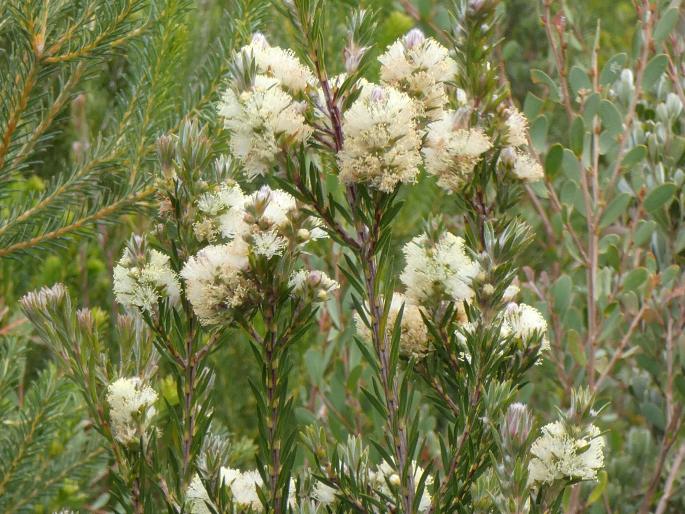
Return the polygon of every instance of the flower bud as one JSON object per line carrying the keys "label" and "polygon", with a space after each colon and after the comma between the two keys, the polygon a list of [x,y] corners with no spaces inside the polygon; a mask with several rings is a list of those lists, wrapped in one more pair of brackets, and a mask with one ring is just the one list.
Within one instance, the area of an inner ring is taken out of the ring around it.
{"label": "flower bud", "polygon": [[304,228],[302,228],[297,231],[297,237],[299,241],[304,242],[308,241],[310,239],[311,235],[310,231]]}
{"label": "flower bud", "polygon": [[512,147],[505,147],[500,154],[500,161],[506,169],[513,169],[516,162],[517,155],[515,149]]}
{"label": "flower bud", "polygon": [[425,41],[425,36],[423,32],[418,28],[414,28],[407,33],[403,39],[404,46],[409,49],[419,46]]}
{"label": "flower bud", "polygon": [[170,180],[176,177],[174,166],[175,144],[174,138],[169,135],[161,135],[156,142],[157,152],[164,178]]}
{"label": "flower bud", "polygon": [[510,405],[508,409],[505,417],[502,435],[504,439],[510,441],[516,446],[522,446],[526,441],[532,428],[533,422],[530,412],[526,405],[518,402]]}

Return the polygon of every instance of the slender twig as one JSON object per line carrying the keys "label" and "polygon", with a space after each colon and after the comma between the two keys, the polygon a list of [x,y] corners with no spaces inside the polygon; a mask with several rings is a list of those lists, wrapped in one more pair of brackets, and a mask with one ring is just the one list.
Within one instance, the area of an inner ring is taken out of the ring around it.
{"label": "slender twig", "polygon": [[670,471],[664,486],[663,492],[656,509],[655,514],[665,514],[669,500],[673,492],[673,486],[683,463],[685,456],[685,443],[680,445],[672,463]]}
{"label": "slender twig", "polygon": [[599,390],[604,382],[612,371],[615,366],[622,356],[625,348],[633,334],[637,329],[642,319],[648,308],[648,303],[645,301],[636,315],[633,319],[627,331],[624,335],[614,353],[611,359],[593,386],[593,390]]}
{"label": "slender twig", "polygon": [[[552,0],[544,0],[543,7],[544,7],[542,19],[549,44],[554,57],[557,70],[563,98],[563,104],[566,111],[569,123],[571,123],[575,115],[571,102],[571,97],[567,77],[568,72],[566,68],[565,57],[562,48],[556,44],[552,31],[552,21],[551,8]],[[559,35],[562,36],[562,29],[559,29]]]}

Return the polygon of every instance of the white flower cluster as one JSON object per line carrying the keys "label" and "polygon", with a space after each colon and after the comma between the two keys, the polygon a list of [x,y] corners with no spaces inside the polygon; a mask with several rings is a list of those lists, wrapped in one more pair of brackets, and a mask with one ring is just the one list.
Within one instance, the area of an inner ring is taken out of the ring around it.
{"label": "white flower cluster", "polygon": [[180,273],[186,283],[186,295],[202,324],[209,325],[219,323],[228,316],[230,310],[241,306],[254,292],[254,285],[245,274],[249,266],[248,253],[248,245],[241,239],[236,239],[226,245],[214,245],[205,247],[187,261]]}
{"label": "white flower cluster", "polygon": [[232,240],[243,227],[245,196],[239,185],[232,182],[227,182],[219,186],[217,190],[204,193],[197,201],[198,219],[193,225],[195,235],[199,242],[214,242],[222,237]]}
{"label": "white flower cluster", "polygon": [[456,192],[467,182],[473,173],[475,167],[485,152],[493,147],[489,137],[479,128],[468,128],[465,118],[468,114],[462,110],[454,111],[450,110],[445,112],[441,118],[428,125],[426,138],[423,149],[423,153],[426,170],[437,178],[438,185],[449,192]]}
{"label": "white flower cluster", "polygon": [[[237,507],[251,509],[257,512],[262,512],[262,504],[259,496],[258,491],[264,484],[260,473],[256,470],[242,471],[228,467],[222,467],[220,471],[220,475],[222,483],[229,488],[234,502]],[[295,482],[291,478],[289,489],[288,503],[292,508],[296,502],[295,492]]]}
{"label": "white flower cluster", "polygon": [[[400,476],[388,462],[383,461],[374,469],[368,469],[368,485],[378,493],[388,497],[394,496],[400,483]],[[332,506],[336,501],[336,489],[320,482],[317,482],[313,491],[313,496],[319,506]],[[433,477],[429,475],[426,478],[423,491],[419,501],[418,512],[427,512],[431,506],[432,498],[427,489],[433,485],[434,481]],[[424,473],[424,469],[414,461],[411,466],[414,472],[414,484],[418,485]],[[371,512],[379,514],[386,512],[374,508]]]}
{"label": "white flower cluster", "polygon": [[208,505],[212,505],[208,494],[198,474],[195,474],[192,479],[186,491],[186,501],[189,514],[212,514],[208,506]]}
{"label": "white flower cluster", "polygon": [[507,305],[504,311],[502,331],[504,336],[511,335],[517,338],[525,340],[532,337],[537,334],[542,336],[541,351],[550,350],[550,344],[547,335],[547,323],[541,312],[535,308],[529,305],[521,303],[517,304],[512,302]]}
{"label": "white flower cluster", "polygon": [[150,312],[154,310],[160,298],[167,297],[172,304],[177,302],[180,296],[180,285],[176,273],[170,268],[168,256],[156,250],[145,251],[143,239],[138,236],[134,236],[131,246],[127,247],[118,263],[113,270],[113,290],[117,302],[126,307],[133,307]]}
{"label": "white flower cluster", "polygon": [[[399,293],[394,293],[388,313],[386,332],[388,338],[391,337],[400,309],[404,306],[400,327],[400,352],[405,356],[423,357],[428,351],[428,333],[421,314],[420,308],[409,300],[406,296]],[[357,332],[361,338],[370,341],[372,337],[371,332],[361,319],[358,314],[355,314],[355,325]]]}
{"label": "white flower cluster", "polygon": [[506,132],[504,136],[505,141],[509,146],[502,151],[502,161],[509,167],[517,178],[525,182],[535,182],[544,179],[544,172],[542,166],[525,149],[521,148],[528,144],[528,121],[524,114],[517,109],[513,107],[506,111],[507,117],[505,121]]}
{"label": "white flower cluster", "polygon": [[262,34],[256,34],[251,44],[243,48],[237,55],[236,60],[254,60],[257,74],[249,85],[243,90],[234,82],[223,95],[218,108],[219,115],[224,118],[224,127],[230,131],[230,149],[232,154],[243,166],[248,178],[264,175],[276,162],[278,156],[283,148],[305,142],[311,134],[311,128],[307,126],[303,114],[306,104],[295,100],[292,95],[300,93],[314,80],[312,74],[297,58],[292,51],[270,46]]}
{"label": "white flower cluster", "polygon": [[[375,472],[371,471],[369,474],[370,483],[382,493],[388,496],[393,496],[392,490],[395,490],[400,483],[400,478],[392,466],[384,461],[377,468]],[[421,497],[419,501],[418,512],[427,512],[431,506],[432,498],[427,489],[432,485],[434,480],[432,476],[427,476],[424,489]],[[413,461],[412,466],[414,473],[414,483],[417,485],[424,473],[424,469]]]}
{"label": "white flower cluster", "polygon": [[378,58],[381,64],[380,75],[382,81],[406,93],[416,100],[418,115],[435,121],[441,117],[443,108],[448,102],[446,87],[446,83],[454,78],[457,71],[457,64],[448,54],[448,50],[432,38],[428,38],[418,29],[413,29],[402,38],[393,43],[384,54]]}
{"label": "white flower cluster", "polygon": [[604,451],[605,442],[598,428],[591,424],[584,428],[580,434],[576,435],[572,434],[570,428],[560,421],[556,421],[543,427],[541,436],[535,440],[531,448],[532,457],[528,465],[529,485],[550,484],[557,480],[596,480],[598,471],[604,467]]}
{"label": "white flower cluster", "polygon": [[475,295],[472,286],[472,280],[480,273],[480,265],[467,254],[464,239],[445,231],[437,241],[433,241],[426,235],[417,236],[404,246],[403,252],[406,260],[406,265],[400,277],[406,288],[406,296],[413,303],[419,305],[444,300],[459,302],[470,299]]}
{"label": "white flower cluster", "polygon": [[119,379],[109,385],[106,399],[109,405],[111,425],[114,437],[123,444],[129,444],[135,442],[142,436],[144,437],[150,422],[155,414],[154,404],[157,399],[157,393],[150,387],[146,385],[137,377]]}
{"label": "white flower cluster", "polygon": [[363,87],[359,97],[345,113],[343,119],[344,145],[338,156],[341,180],[346,183],[364,183],[383,192],[392,192],[399,183],[415,183],[421,161],[420,148],[421,136],[417,128],[415,104],[408,95],[390,86],[368,84]]}
{"label": "white flower cluster", "polygon": [[[300,247],[310,241],[326,237],[326,232],[320,228],[318,219],[309,216],[299,209],[294,197],[283,190],[273,190],[266,186],[250,195],[245,195],[237,184],[224,184],[216,191],[204,194],[198,202],[199,219],[193,227],[199,240],[226,240],[227,244],[207,246],[187,261],[181,273],[186,283],[186,294],[201,322],[207,325],[218,323],[230,316],[230,310],[240,308],[256,293],[254,283],[249,277],[250,255],[267,259],[285,255],[287,250],[299,251]],[[338,286],[321,272],[312,276],[308,284],[314,285],[313,280],[318,277],[316,296],[319,301]],[[309,275],[293,275],[291,286],[303,295],[307,292],[302,287]]]}

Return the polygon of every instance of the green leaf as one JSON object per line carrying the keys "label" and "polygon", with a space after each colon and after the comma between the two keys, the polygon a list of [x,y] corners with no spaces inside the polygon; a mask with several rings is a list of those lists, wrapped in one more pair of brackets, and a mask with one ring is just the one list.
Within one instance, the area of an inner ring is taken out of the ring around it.
{"label": "green leaf", "polygon": [[581,178],[580,173],[580,163],[578,159],[570,149],[564,149],[563,159],[562,164],[562,169],[567,177],[575,181],[575,182],[579,182]]}
{"label": "green leaf", "polygon": [[605,470],[601,470],[598,474],[598,482],[588,497],[587,505],[591,505],[600,499],[607,485],[608,481],[608,475]]}
{"label": "green leaf", "polygon": [[599,224],[600,228],[606,228],[619,218],[626,210],[630,204],[632,199],[631,195],[627,193],[621,193],[614,198],[608,205],[603,214]]}
{"label": "green leaf", "polygon": [[553,177],[557,174],[561,167],[563,156],[564,149],[562,145],[557,143],[552,146],[549,150],[545,159],[545,171],[547,176]]}
{"label": "green leaf", "polygon": [[652,235],[657,228],[657,223],[652,220],[641,220],[638,225],[636,232],[635,230],[634,241],[635,245],[640,246],[644,245],[650,240]]}
{"label": "green leaf", "polygon": [[678,187],[673,183],[664,183],[649,192],[644,201],[644,209],[651,213],[667,205],[671,202]]}
{"label": "green leaf", "polygon": [[533,119],[537,117],[544,103],[543,100],[538,97],[531,92],[528,92],[525,98],[523,108],[524,113],[528,119]]}
{"label": "green leaf", "polygon": [[552,287],[552,293],[554,300],[554,305],[555,309],[559,314],[563,314],[570,304],[573,283],[570,277],[564,274],[559,277]]}
{"label": "green leaf", "polygon": [[580,336],[577,331],[572,329],[567,332],[567,346],[569,351],[576,362],[582,367],[586,366],[587,360],[585,355],[582,341]]}
{"label": "green leaf", "polygon": [[581,116],[577,116],[573,121],[570,130],[569,139],[570,147],[573,152],[576,156],[582,155],[583,151],[584,142],[585,134],[585,127],[583,118]]}
{"label": "green leaf", "polygon": [[630,271],[625,277],[623,283],[623,287],[624,291],[634,291],[640,287],[641,285],[645,283],[649,275],[649,273],[647,269],[643,267],[639,267]]}
{"label": "green leaf", "polygon": [[548,128],[548,121],[546,116],[542,115],[534,120],[530,128],[530,134],[532,143],[536,150],[540,151],[544,150],[546,143],[547,134]]}
{"label": "green leaf", "polygon": [[663,412],[656,404],[649,402],[645,402],[642,406],[642,412],[646,419],[653,425],[662,430],[665,428],[666,422],[665,417]]}
{"label": "green leaf", "polygon": [[657,24],[654,30],[653,37],[657,43],[662,41],[670,34],[677,24],[679,16],[679,9],[672,7],[664,12]]}
{"label": "green leaf", "polygon": [[600,118],[602,121],[603,127],[613,136],[615,136],[623,131],[623,118],[614,104],[607,100],[602,100],[600,103],[599,110]]}
{"label": "green leaf", "polygon": [[647,150],[646,146],[642,145],[638,145],[631,149],[624,157],[621,164],[624,169],[629,169],[636,164],[640,162],[645,158],[647,154]]}
{"label": "green leaf", "polygon": [[685,376],[682,374],[677,374],[674,380],[674,384],[676,388],[682,399],[683,400],[685,400]]}
{"label": "green leaf", "polygon": [[653,57],[646,66],[644,73],[642,86],[647,90],[651,89],[657,82],[666,69],[669,60],[665,54],[660,54]]}
{"label": "green leaf", "polygon": [[625,65],[628,56],[624,53],[619,53],[610,58],[602,69],[599,79],[599,83],[604,86],[612,84],[618,77]]}
{"label": "green leaf", "polygon": [[548,87],[549,95],[549,99],[555,102],[559,102],[561,100],[561,96],[560,91],[558,86],[551,77],[541,70],[537,69],[531,69],[531,78],[534,84],[542,84]]}
{"label": "green leaf", "polygon": [[585,71],[578,66],[573,66],[570,71],[569,76],[569,81],[573,94],[577,95],[579,90],[584,89],[588,90],[592,90],[592,83],[589,77]]}

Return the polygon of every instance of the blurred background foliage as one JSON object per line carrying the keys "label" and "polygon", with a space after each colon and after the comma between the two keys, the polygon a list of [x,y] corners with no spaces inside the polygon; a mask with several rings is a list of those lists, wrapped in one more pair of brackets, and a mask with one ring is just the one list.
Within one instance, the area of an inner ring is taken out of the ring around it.
{"label": "blurred background foliage", "polygon": [[[12,381],[15,407],[22,406],[24,391],[37,387],[69,388],[68,384],[50,384],[61,379],[16,308],[17,300],[29,290],[63,281],[82,307],[99,307],[105,314],[119,311],[111,292],[111,271],[131,233],[151,230],[145,210],[153,205],[139,205],[138,211],[118,217],[115,224],[98,223],[90,227],[89,237],[74,238],[55,248],[0,259],[0,338],[5,346],[3,362],[19,373]],[[298,417],[304,422],[327,416],[331,432],[339,438],[356,429],[379,429],[383,426],[348,399],[368,371],[351,343],[350,313],[331,310],[321,319],[317,336],[320,344],[300,345],[300,359],[293,372],[292,385],[299,385]],[[0,197],[0,220],[8,215],[10,203],[17,197],[41,193],[60,171],[78,160],[78,143],[96,143],[100,131],[111,122],[111,104],[129,89],[130,56],[119,52],[104,59],[79,83],[78,92],[57,117],[49,146],[22,168]],[[498,7],[502,12],[500,56],[502,60],[502,78],[510,83],[514,102],[523,107],[529,92],[545,99],[545,87],[531,80],[531,69],[538,68],[554,76],[554,67],[541,19],[541,4],[533,0],[502,0]],[[568,28],[569,61],[587,68],[597,26],[601,19],[599,69],[617,52],[633,53],[637,20],[631,0],[564,0],[554,3],[556,12],[565,11],[568,19],[554,19]],[[257,372],[249,366],[248,343],[236,332],[231,343],[223,346],[211,357],[218,372],[215,392],[216,418],[235,438],[236,462],[251,461],[254,451],[252,443],[256,428],[252,395],[234,393],[248,390],[248,379]],[[379,11],[382,22],[377,52],[416,25],[432,36],[451,27],[444,0],[329,0],[330,18],[341,23],[328,31],[330,51],[341,52],[344,12],[359,5]],[[196,64],[217,49],[216,42],[225,38],[229,18],[236,18],[238,6],[252,3],[227,0],[193,0],[178,18],[180,43],[185,49],[175,64],[174,81],[186,82]],[[636,465],[642,455],[654,454],[654,432],[629,408],[623,433],[612,432],[613,448],[625,453],[608,466],[616,496],[625,491],[620,484],[638,484],[643,475]],[[106,471],[92,476],[85,467],[77,473],[68,473],[43,495],[28,502],[25,508],[37,513],[65,507],[95,511],[108,501],[100,496],[107,489],[93,482],[106,480]],[[403,241],[420,231],[420,222],[432,213],[456,214],[448,199],[426,180],[410,190],[395,236]],[[52,442],[46,455],[37,450],[35,464],[61,458],[77,459],[69,453],[75,443],[92,450],[86,427],[79,426],[80,412],[75,404],[48,429]],[[553,365],[534,370],[536,375],[522,398],[538,404],[541,412],[551,412],[557,395],[536,396],[556,379]],[[292,46],[293,35],[271,10],[264,13],[261,25],[274,45]],[[559,254],[540,242],[531,249],[529,265],[539,272],[554,263]],[[553,141],[564,133],[552,120],[564,113],[554,113],[548,102],[539,107],[550,111],[548,140]],[[13,43],[2,35],[3,8],[0,4],[0,54],[7,52]],[[537,216],[527,202],[521,202],[521,214],[538,226]],[[241,37],[246,37],[252,24],[242,18],[233,29]],[[172,403],[175,387],[172,383],[164,383],[163,395]],[[334,271],[339,255],[329,255],[325,267]],[[651,395],[646,385],[635,383],[640,395]],[[427,413],[424,422],[428,429],[437,422]],[[101,454],[87,462],[96,469]],[[193,110],[191,114],[202,115],[211,111]],[[76,402],[76,396],[70,393],[67,401]],[[338,327],[348,327],[341,334]]]}

